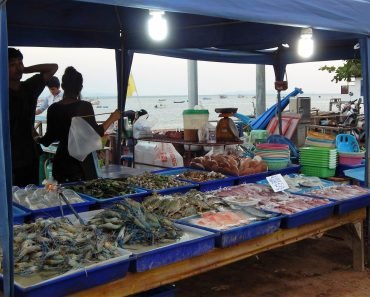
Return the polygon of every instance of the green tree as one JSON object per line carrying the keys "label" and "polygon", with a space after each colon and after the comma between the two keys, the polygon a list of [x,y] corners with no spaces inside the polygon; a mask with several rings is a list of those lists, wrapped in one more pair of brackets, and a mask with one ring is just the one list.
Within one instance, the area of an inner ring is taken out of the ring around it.
{"label": "green tree", "polygon": [[327,71],[330,73],[336,73],[331,81],[335,81],[336,83],[343,80],[348,82],[351,81],[351,78],[356,77],[361,77],[361,64],[359,59],[348,59],[350,60],[345,60],[343,66],[337,66],[339,67],[325,65],[325,66],[319,68],[319,70],[323,71]]}

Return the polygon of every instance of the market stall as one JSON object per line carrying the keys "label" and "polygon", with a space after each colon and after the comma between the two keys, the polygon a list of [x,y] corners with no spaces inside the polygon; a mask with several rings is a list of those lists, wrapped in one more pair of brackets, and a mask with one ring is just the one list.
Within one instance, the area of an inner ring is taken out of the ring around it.
{"label": "market stall", "polygon": [[[119,109],[124,110],[128,78],[134,52],[148,53],[199,60],[275,65],[277,81],[281,81],[284,76],[286,64],[310,61],[351,58],[361,56],[366,118],[370,118],[368,104],[370,89],[369,70],[370,66],[369,53],[370,49],[368,3],[357,1],[347,1],[338,5],[337,1],[316,1],[308,3],[304,1],[280,1],[272,3],[237,3],[232,4],[228,1],[201,1],[140,1],[133,4],[126,1],[45,1],[36,0],[28,1],[15,0],[1,2],[0,20],[1,62],[1,83],[0,111],[1,129],[0,148],[2,159],[0,170],[1,176],[1,215],[5,223],[1,225],[1,236],[5,262],[4,267],[5,274],[4,285],[6,295],[12,295],[12,245],[11,158],[8,125],[7,46],[35,46],[112,48],[116,50]],[[161,45],[156,44],[148,39],[143,25],[146,21],[149,9],[163,9],[175,25],[172,38]],[[318,43],[317,52],[311,59],[298,58],[295,53],[295,43],[301,32],[301,27],[313,27]],[[281,50],[281,43],[291,44],[290,49]],[[361,215],[353,220],[348,222],[356,222],[365,218]],[[274,47],[280,48],[276,51],[264,51]],[[365,181],[369,177],[367,168]]]}

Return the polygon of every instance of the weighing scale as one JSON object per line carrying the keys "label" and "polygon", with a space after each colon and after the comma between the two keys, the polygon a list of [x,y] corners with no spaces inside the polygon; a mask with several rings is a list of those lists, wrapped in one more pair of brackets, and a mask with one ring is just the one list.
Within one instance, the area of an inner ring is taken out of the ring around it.
{"label": "weighing scale", "polygon": [[239,141],[239,132],[234,122],[230,117],[234,115],[237,112],[238,108],[216,108],[215,111],[216,113],[220,113],[219,117],[223,118],[219,120],[217,124],[216,131],[216,136],[217,142],[228,142]]}

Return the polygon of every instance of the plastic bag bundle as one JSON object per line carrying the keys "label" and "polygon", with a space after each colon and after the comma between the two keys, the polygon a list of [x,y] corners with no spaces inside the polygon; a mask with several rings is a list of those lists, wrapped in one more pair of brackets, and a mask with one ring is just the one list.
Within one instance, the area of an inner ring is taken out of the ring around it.
{"label": "plastic bag bundle", "polygon": [[76,159],[82,162],[91,152],[101,149],[102,147],[101,137],[93,128],[87,121],[80,117],[73,117],[71,123],[68,140],[68,150],[70,155]]}

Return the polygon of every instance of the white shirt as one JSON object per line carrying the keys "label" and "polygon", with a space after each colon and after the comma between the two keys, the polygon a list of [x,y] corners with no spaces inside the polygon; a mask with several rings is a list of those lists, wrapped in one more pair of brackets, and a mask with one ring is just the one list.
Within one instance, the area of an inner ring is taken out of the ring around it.
{"label": "white shirt", "polygon": [[36,109],[38,109],[42,112],[46,110],[50,105],[61,100],[62,100],[63,96],[63,92],[61,91],[55,96],[52,95],[54,94],[51,94],[45,98],[41,105]]}

